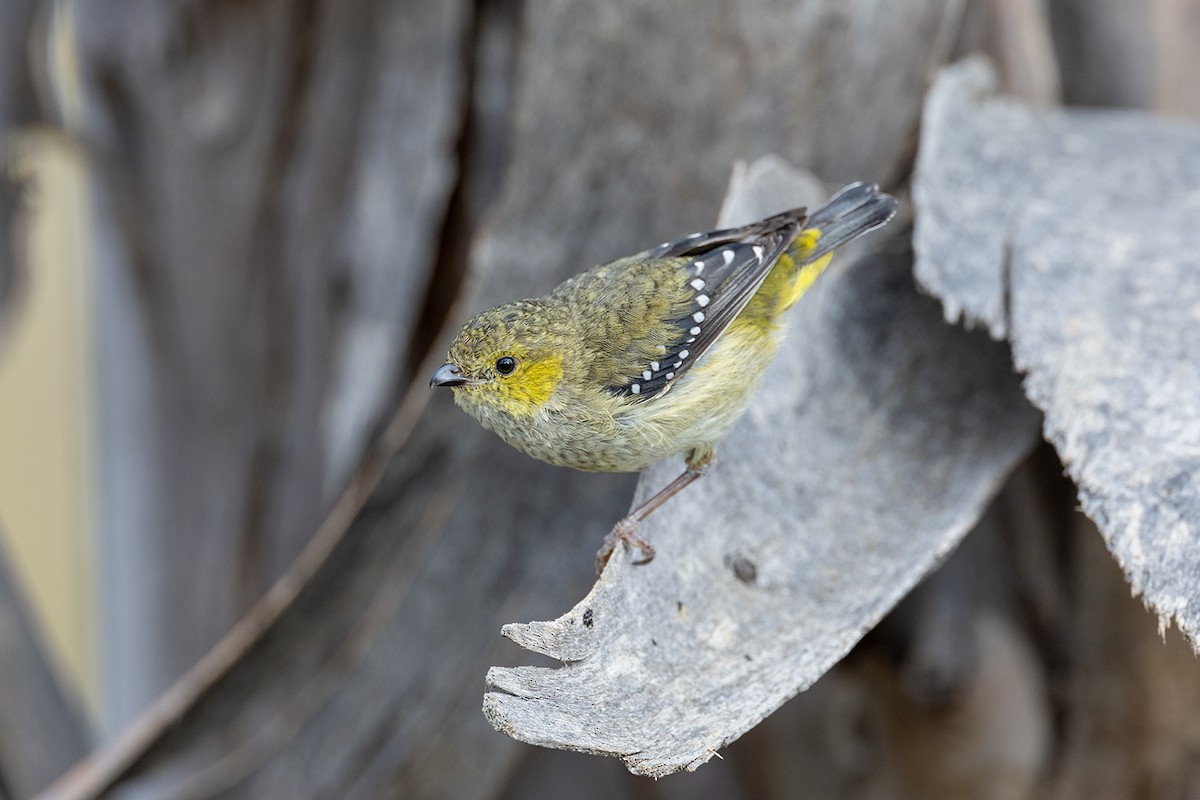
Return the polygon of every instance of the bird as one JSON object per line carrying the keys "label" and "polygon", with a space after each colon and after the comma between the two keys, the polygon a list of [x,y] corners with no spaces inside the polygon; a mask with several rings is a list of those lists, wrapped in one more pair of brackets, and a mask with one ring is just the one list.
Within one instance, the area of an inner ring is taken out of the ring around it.
{"label": "bird", "polygon": [[641,551],[640,565],[654,559],[655,548],[636,532],[641,521],[706,472],[715,458],[717,444],[741,415],[786,336],[785,315],[829,265],[835,249],[887,223],[896,213],[897,201],[874,185],[860,182],[845,186],[809,216],[805,208],[791,209],[744,226],[693,233],[636,254],[596,266],[570,278],[543,297],[515,300],[482,312],[463,325],[449,347],[445,363],[432,374],[430,387],[451,387],[457,405],[513,447],[550,464],[593,472],[636,472],[665,457],[685,453],[684,472],[616,523],[596,555],[599,572],[622,541]]}

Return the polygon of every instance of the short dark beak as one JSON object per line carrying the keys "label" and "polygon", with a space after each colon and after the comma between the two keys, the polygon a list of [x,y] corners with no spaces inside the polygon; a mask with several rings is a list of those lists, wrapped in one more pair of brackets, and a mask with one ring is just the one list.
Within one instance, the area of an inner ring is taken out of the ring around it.
{"label": "short dark beak", "polygon": [[438,368],[431,377],[430,383],[430,387],[453,387],[465,385],[469,382],[461,373],[458,367],[452,363],[447,363]]}

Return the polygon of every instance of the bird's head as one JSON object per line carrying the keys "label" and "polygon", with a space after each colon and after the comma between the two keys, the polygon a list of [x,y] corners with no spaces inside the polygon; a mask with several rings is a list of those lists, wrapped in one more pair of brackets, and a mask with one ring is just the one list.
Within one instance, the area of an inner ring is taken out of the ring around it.
{"label": "bird's head", "polygon": [[555,332],[555,319],[541,301],[518,301],[494,308],[473,318],[459,331],[448,352],[447,363],[436,370],[430,381],[431,386],[446,386],[454,389],[456,403],[482,421],[499,411],[518,419],[536,414],[552,396],[563,378],[564,348],[571,344],[565,331]]}

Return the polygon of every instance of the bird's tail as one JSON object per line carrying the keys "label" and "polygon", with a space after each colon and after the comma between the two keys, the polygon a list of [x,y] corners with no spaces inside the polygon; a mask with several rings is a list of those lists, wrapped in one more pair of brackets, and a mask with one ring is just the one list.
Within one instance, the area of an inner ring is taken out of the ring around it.
{"label": "bird's tail", "polygon": [[[810,217],[792,249],[794,252],[805,238],[813,239],[806,249],[793,253],[793,257],[802,264],[818,259],[856,238],[883,225],[894,216],[897,206],[896,198],[880,191],[878,186],[859,182],[844,187]],[[816,232],[815,237],[809,232]]]}
{"label": "bird's tail", "polygon": [[784,306],[790,306],[799,299],[828,265],[835,249],[888,222],[896,213],[897,203],[895,198],[880,191],[876,185],[859,182],[846,186],[830,198],[828,202],[812,214],[786,253],[799,268]]}

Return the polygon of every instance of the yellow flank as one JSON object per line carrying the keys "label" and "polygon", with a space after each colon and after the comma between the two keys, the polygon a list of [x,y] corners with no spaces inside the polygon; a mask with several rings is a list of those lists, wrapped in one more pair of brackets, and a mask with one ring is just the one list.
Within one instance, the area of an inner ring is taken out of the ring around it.
{"label": "yellow flank", "polygon": [[754,296],[739,315],[731,324],[724,336],[728,336],[735,328],[767,334],[774,330],[782,313],[790,304],[785,301],[792,291],[791,287],[796,275],[796,266],[790,255],[785,253],[779,259]]}
{"label": "yellow flank", "polygon": [[814,250],[822,235],[820,229],[810,228],[802,231],[789,249],[789,256],[794,256],[803,266],[793,277],[792,283],[781,296],[781,310],[786,311],[803,296],[830,263],[833,253],[829,253],[807,264],[807,255]]}
{"label": "yellow flank", "polygon": [[552,396],[563,376],[562,358],[554,354],[547,354],[540,357],[527,357],[519,360],[517,369],[513,374],[499,379],[497,385],[503,406],[513,415],[522,417],[534,415]]}
{"label": "yellow flank", "polygon": [[789,290],[783,298],[783,310],[788,309],[802,297],[831,262],[833,256],[831,252],[804,266],[797,274]]}
{"label": "yellow flank", "polygon": [[[821,237],[821,231],[815,228],[802,230],[788,250],[780,258],[754,297],[732,325],[746,329],[757,329],[765,332],[771,330],[780,316],[794,305],[807,291],[830,263],[833,256],[832,251],[806,264],[806,254],[812,253]],[[797,270],[797,262],[802,265]]]}
{"label": "yellow flank", "polygon": [[796,253],[803,261],[806,254],[811,252],[816,246],[822,235],[821,231],[816,228],[808,228],[799,233],[789,249],[792,252]]}

